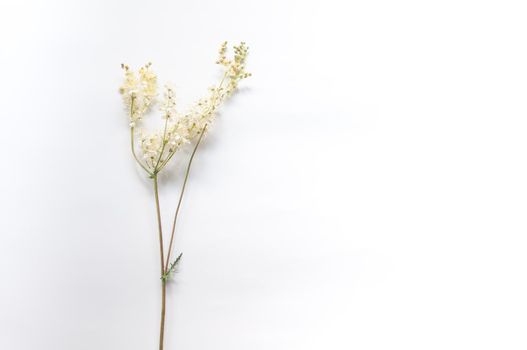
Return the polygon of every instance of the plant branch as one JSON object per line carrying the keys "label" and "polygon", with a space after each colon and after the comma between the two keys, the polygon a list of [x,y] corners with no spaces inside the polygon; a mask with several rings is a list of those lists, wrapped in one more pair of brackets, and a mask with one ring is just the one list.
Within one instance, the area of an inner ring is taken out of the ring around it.
{"label": "plant branch", "polygon": [[164,342],[165,319],[166,309],[166,280],[162,279],[162,308],[161,312],[160,329],[159,346],[159,350],[163,350]]}
{"label": "plant branch", "polygon": [[[158,187],[158,178],[157,174],[153,174],[154,188],[155,200],[156,206],[156,210],[158,225],[159,242],[160,254],[160,264],[161,276],[164,277],[164,256],[163,239],[161,218],[160,209]],[[160,331],[159,346],[159,350],[163,350],[164,342],[165,317],[166,311],[166,280],[162,278],[162,301],[161,310]]]}
{"label": "plant branch", "polygon": [[201,131],[201,133],[190,157],[187,167],[184,180],[180,194],[177,206],[172,225],[170,241],[168,249],[166,262],[165,266],[165,274],[168,270],[170,262],[170,258],[173,242],[175,231],[176,224],[181,205],[184,194],[192,163],[193,159],[208,125],[205,125]]}
{"label": "plant branch", "polygon": [[131,127],[131,150],[135,160],[149,175],[152,175],[150,171],[147,168],[147,167],[142,164],[138,158],[135,151],[134,136],[134,127]]}
{"label": "plant branch", "polygon": [[[150,171],[142,164],[137,156],[135,151],[134,134],[134,128],[135,127],[131,126],[131,150],[134,158],[139,165],[150,175],[151,175]],[[129,110],[130,116],[130,120],[132,121],[133,116],[133,112],[135,97],[133,96],[131,97],[130,106],[130,112]]]}
{"label": "plant branch", "polygon": [[164,255],[163,240],[162,227],[160,209],[159,199],[158,188],[158,179],[157,175],[153,175],[154,187],[154,192],[155,196],[156,210],[158,226],[159,244],[160,252],[161,274],[162,276],[164,272]]}
{"label": "plant branch", "polygon": [[[213,113],[216,108],[216,104],[217,100],[220,95],[220,91],[223,89],[223,85],[228,75],[228,72],[225,72],[216,90],[216,91],[211,100],[211,104],[208,107],[208,111],[209,113]],[[160,171],[171,159],[174,155],[176,153],[177,149],[172,152],[169,152],[167,157],[166,158],[161,164],[158,171]],[[206,125],[203,130],[208,126]]]}
{"label": "plant branch", "polygon": [[158,159],[154,167],[154,173],[158,173],[161,169],[162,167],[158,169],[158,166],[162,158],[162,156],[164,152],[167,141],[166,140],[166,135],[168,123],[168,114],[166,117],[164,128],[163,136],[162,145]]}

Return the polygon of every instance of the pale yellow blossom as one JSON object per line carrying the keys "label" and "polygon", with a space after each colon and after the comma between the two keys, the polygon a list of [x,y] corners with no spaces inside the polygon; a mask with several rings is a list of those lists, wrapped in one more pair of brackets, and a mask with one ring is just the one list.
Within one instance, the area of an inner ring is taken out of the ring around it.
{"label": "pale yellow blossom", "polygon": [[150,63],[149,63],[139,69],[138,73],[136,73],[129,68],[129,66],[122,64],[122,67],[125,73],[125,79],[119,90],[121,94],[130,119],[130,125],[133,126],[147,113],[156,96],[157,90],[157,76],[152,72]]}
{"label": "pale yellow blossom", "polygon": [[[223,77],[218,85],[210,87],[208,95],[194,103],[188,111],[180,114],[176,109],[176,105],[174,88],[170,85],[166,85],[160,107],[164,121],[162,128],[152,133],[147,133],[141,129],[138,142],[141,154],[136,159],[145,170],[152,174],[157,174],[180,148],[198,138],[214,120],[218,108],[236,89],[240,81],[252,75],[245,70],[245,63],[249,49],[243,42],[233,47],[234,55],[228,59],[227,41],[220,46],[219,57],[216,63],[224,67]],[[126,65],[122,65],[124,72],[124,81],[119,90],[122,96],[129,115],[132,132],[132,148],[135,157],[134,136],[134,128],[138,127],[138,123],[148,112],[156,97],[157,91],[157,78],[151,69],[150,63],[139,69],[137,75]]]}

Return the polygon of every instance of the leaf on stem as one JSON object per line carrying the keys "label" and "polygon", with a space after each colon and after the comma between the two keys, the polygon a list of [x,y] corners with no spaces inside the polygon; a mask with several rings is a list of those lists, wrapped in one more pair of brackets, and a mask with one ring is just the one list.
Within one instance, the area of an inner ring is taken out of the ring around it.
{"label": "leaf on stem", "polygon": [[179,262],[180,262],[182,255],[182,253],[180,253],[173,263],[171,263],[169,268],[167,270],[162,276],[161,278],[164,282],[165,281],[169,280],[170,277],[175,271]]}

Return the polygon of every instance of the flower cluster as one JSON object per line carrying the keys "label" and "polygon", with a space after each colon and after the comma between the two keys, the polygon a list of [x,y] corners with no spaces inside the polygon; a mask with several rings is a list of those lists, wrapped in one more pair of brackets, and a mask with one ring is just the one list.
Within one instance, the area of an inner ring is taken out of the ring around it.
{"label": "flower cluster", "polygon": [[176,113],[176,108],[175,110],[176,105],[174,88],[169,84],[165,84],[164,98],[160,109],[163,113],[163,118],[165,119],[169,119],[175,117]]}
{"label": "flower cluster", "polygon": [[140,68],[137,74],[129,68],[129,66],[122,64],[121,66],[125,73],[124,81],[119,90],[123,98],[124,103],[129,113],[130,121],[130,125],[133,127],[137,121],[141,119],[148,110],[155,98],[157,91],[157,78],[151,69],[151,63],[149,63]]}
{"label": "flower cluster", "polygon": [[164,126],[160,131],[149,133],[139,129],[139,144],[142,154],[141,158],[136,156],[135,149],[134,129],[153,103],[156,97],[157,85],[157,76],[152,72],[150,63],[141,68],[137,75],[126,65],[122,65],[125,73],[124,81],[119,90],[129,113],[132,141],[132,150],[139,164],[152,175],[158,173],[181,147],[199,137],[214,120],[216,110],[236,89],[240,81],[252,75],[245,70],[245,63],[249,49],[243,42],[233,47],[234,53],[233,58],[227,59],[227,41],[221,45],[219,52],[219,58],[216,63],[224,67],[223,77],[219,84],[210,88],[208,96],[199,100],[186,112],[181,114],[176,111],[175,91],[169,84],[165,88],[160,108],[164,122]]}
{"label": "flower cluster", "polygon": [[228,78],[228,82],[226,90],[226,95],[231,95],[237,87],[239,81],[248,77],[252,74],[245,71],[245,63],[248,52],[248,48],[244,42],[242,42],[237,46],[233,46],[234,52],[234,56],[232,60],[228,60],[226,56],[227,50],[227,42],[224,42],[221,46],[219,52],[219,57],[216,63],[221,65],[226,68],[226,77]]}

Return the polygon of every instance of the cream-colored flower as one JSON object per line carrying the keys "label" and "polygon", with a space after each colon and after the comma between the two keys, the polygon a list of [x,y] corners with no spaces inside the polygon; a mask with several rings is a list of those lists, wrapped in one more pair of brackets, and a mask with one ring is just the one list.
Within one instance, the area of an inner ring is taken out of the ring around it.
{"label": "cream-colored flower", "polygon": [[122,64],[122,67],[125,72],[124,82],[119,89],[121,94],[130,119],[130,126],[134,127],[137,121],[141,119],[149,109],[152,103],[154,102],[157,91],[157,76],[152,72],[150,62],[144,66],[140,68],[137,74],[129,68],[129,66]]}
{"label": "cream-colored flower", "polygon": [[[243,42],[233,47],[234,51],[233,57],[227,59],[227,41],[220,46],[219,59],[215,62],[225,67],[223,77],[219,84],[209,88],[209,94],[205,97],[200,99],[185,113],[177,113],[174,88],[170,85],[165,86],[160,108],[164,121],[162,129],[150,134],[141,131],[139,141],[141,156],[137,160],[149,173],[154,174],[159,172],[180,148],[198,138],[214,121],[215,113],[219,107],[236,89],[240,81],[252,75],[245,70],[245,63],[249,49]],[[147,112],[155,99],[157,91],[157,78],[151,69],[150,63],[140,68],[136,75],[127,65],[122,65],[125,73],[123,85],[119,89],[129,114],[131,127],[134,128]],[[132,146],[134,146],[134,135],[132,131]]]}
{"label": "cream-colored flower", "polygon": [[164,95],[162,103],[160,109],[163,113],[163,118],[165,119],[169,119],[175,117],[176,113],[176,107],[175,94],[173,86],[169,84],[166,84],[165,87]]}
{"label": "cream-colored flower", "polygon": [[[228,82],[226,90],[226,94],[229,96],[235,91],[238,85],[239,81],[248,77],[252,74],[245,71],[245,63],[248,53],[248,48],[244,42],[242,42],[237,46],[233,46],[234,52],[234,58],[230,60],[222,59],[220,63],[225,66],[227,70],[226,73],[228,78]],[[225,56],[226,48],[225,50],[223,45],[220,51],[220,55]]]}
{"label": "cream-colored flower", "polygon": [[[232,58],[227,57],[227,41],[220,46],[218,64],[223,65],[224,73],[219,84],[210,88],[206,97],[200,99],[185,113],[177,113],[174,89],[169,85],[165,86],[162,100],[159,108],[162,114],[163,127],[153,132],[145,132],[143,125],[139,122],[149,110],[154,102],[157,92],[157,78],[151,69],[150,63],[140,68],[136,74],[129,67],[123,64],[124,80],[119,90],[122,96],[130,121],[131,148],[132,154],[137,163],[149,176],[153,181],[155,203],[156,207],[160,253],[160,265],[163,296],[165,295],[167,282],[181,258],[181,252],[175,260],[170,260],[174,239],[174,235],[180,206],[187,182],[192,161],[205,132],[214,121],[217,110],[221,105],[236,89],[240,80],[247,78],[250,74],[245,71],[245,62],[248,50],[244,43],[234,47],[234,54]],[[193,141],[194,146],[188,162],[172,226],[171,234],[165,260],[165,254],[158,185],[158,174],[181,148]],[[159,348],[163,349],[166,300],[162,297],[161,322]]]}

